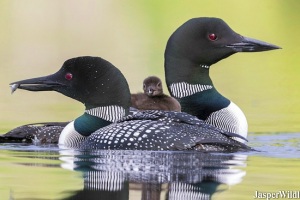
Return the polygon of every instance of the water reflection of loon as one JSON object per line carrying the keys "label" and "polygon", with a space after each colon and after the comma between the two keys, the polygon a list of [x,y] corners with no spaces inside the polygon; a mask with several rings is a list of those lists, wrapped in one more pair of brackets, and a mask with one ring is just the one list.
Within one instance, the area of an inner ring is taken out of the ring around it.
{"label": "water reflection of loon", "polygon": [[[67,199],[82,199],[83,196],[89,199],[129,199],[129,190],[141,190],[141,197],[135,197],[138,199],[149,200],[159,200],[163,196],[167,199],[171,200],[180,199],[210,199],[214,193],[219,191],[218,186],[223,185],[227,186],[238,184],[246,174],[243,170],[234,168],[234,166],[245,166],[246,156],[238,154],[220,154],[184,152],[160,152],[138,151],[103,151],[83,152],[64,150],[60,152],[61,154],[60,159],[64,161],[62,167],[66,169],[74,170],[83,172],[84,185],[83,190],[75,191]],[[76,155],[74,157],[69,155]]]}

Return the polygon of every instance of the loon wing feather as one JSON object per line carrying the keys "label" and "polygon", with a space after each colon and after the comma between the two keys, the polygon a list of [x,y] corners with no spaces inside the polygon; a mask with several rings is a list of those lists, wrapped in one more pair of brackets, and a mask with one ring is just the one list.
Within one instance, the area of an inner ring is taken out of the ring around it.
{"label": "loon wing feather", "polygon": [[57,143],[60,133],[69,122],[43,122],[39,123],[32,123],[20,126],[15,128],[4,134],[0,136],[0,143],[11,142],[32,142],[32,140],[36,138],[42,142],[45,143]]}

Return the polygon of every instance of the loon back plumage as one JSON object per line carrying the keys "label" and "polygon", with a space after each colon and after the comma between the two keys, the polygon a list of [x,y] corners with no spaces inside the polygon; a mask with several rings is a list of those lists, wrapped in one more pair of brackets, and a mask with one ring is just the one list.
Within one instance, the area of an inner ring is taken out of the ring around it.
{"label": "loon back plumage", "polygon": [[42,144],[45,143],[49,144],[50,143],[57,144],[60,134],[64,128],[69,122],[46,122],[44,123],[35,123],[23,125],[11,130],[5,134],[0,136],[0,143],[16,143],[20,142],[27,143],[37,142]]}
{"label": "loon back plumage", "polygon": [[[18,85],[18,88],[33,91],[37,91],[54,90],[79,101],[85,104],[86,110],[84,114],[68,124],[61,134],[59,139],[60,143],[69,147],[88,149],[129,149],[152,150],[186,150],[191,149],[205,151],[226,151],[249,150],[252,148],[232,139],[236,134],[227,133],[207,124],[193,116],[183,113],[160,111],[146,111],[137,113],[123,118],[129,110],[130,96],[129,88],[125,78],[119,70],[111,64],[101,58],[93,57],[78,57],[66,61],[60,70],[56,73],[52,75],[38,78],[29,79],[12,83]],[[106,113],[109,117],[102,114]]]}
{"label": "loon back plumage", "polygon": [[[244,149],[252,149],[243,144],[231,139],[233,137],[240,137],[239,135],[225,132],[205,123],[197,118],[186,113],[162,111],[153,110],[151,111],[142,111],[132,115],[130,115],[119,121],[96,131],[84,143],[83,148],[88,149],[114,149],[119,148],[129,150],[135,149],[144,150],[193,150],[227,151],[234,151]],[[96,143],[93,141],[100,141]]]}
{"label": "loon back plumage", "polygon": [[168,40],[165,52],[165,75],[167,84],[170,94],[180,102],[182,110],[183,111],[198,117],[200,119],[204,120],[208,123],[226,131],[233,132],[241,135],[247,138],[248,126],[246,118],[242,111],[232,102],[220,94],[214,86],[209,74],[210,66],[219,61],[237,52],[254,52],[271,50],[280,48],[280,47],[260,41],[242,36],[233,31],[222,19],[202,17],[188,20],[174,32]]}

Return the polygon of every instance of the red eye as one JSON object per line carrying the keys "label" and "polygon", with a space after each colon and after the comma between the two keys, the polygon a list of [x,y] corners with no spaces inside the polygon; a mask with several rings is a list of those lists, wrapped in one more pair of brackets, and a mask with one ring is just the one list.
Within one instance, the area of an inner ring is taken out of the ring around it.
{"label": "red eye", "polygon": [[212,33],[208,35],[209,39],[213,41],[217,40],[217,38],[218,38],[216,34]]}
{"label": "red eye", "polygon": [[65,78],[67,80],[71,80],[73,77],[74,76],[70,73],[66,73]]}

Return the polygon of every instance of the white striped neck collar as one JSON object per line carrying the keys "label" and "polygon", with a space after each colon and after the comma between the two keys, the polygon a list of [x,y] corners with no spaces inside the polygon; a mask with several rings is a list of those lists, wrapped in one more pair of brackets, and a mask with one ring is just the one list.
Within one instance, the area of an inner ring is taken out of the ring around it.
{"label": "white striped neck collar", "polygon": [[125,116],[126,112],[124,108],[120,106],[114,105],[110,105],[108,106],[98,107],[85,110],[85,114],[86,113],[93,116],[103,119],[110,122],[115,122],[119,120]]}
{"label": "white striped neck collar", "polygon": [[192,84],[185,82],[180,82],[176,83],[172,83],[169,87],[171,92],[174,97],[178,98],[182,98],[188,96],[190,96],[196,93],[203,92],[201,91],[209,90],[213,88],[213,85],[196,84]]}

